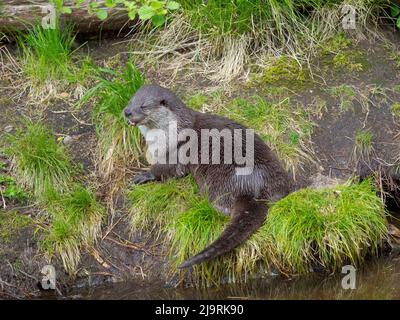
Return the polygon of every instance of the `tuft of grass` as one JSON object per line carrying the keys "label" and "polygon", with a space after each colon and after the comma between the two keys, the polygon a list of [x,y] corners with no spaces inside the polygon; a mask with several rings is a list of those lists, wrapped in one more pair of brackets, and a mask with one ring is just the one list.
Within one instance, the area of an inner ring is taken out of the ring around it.
{"label": "tuft of grass", "polygon": [[163,183],[158,183],[154,182],[138,186],[128,192],[128,198],[131,205],[129,217],[130,221],[131,231],[139,232],[145,230],[153,233],[157,233],[157,237],[163,232],[166,225],[176,213],[187,208],[187,202],[189,197],[197,191],[197,187],[191,177],[186,177],[179,180],[171,179]]}
{"label": "tuft of grass", "polygon": [[12,170],[19,185],[25,189],[30,191],[39,199],[44,199],[47,193],[53,189],[61,193],[68,190],[72,181],[74,173],[76,170],[72,164],[64,146],[58,143],[52,133],[42,123],[36,123],[26,122],[25,127],[17,130],[14,136],[8,135],[7,140],[9,144],[5,152],[12,158]]}
{"label": "tuft of grass", "polygon": [[317,190],[303,189],[293,193],[276,203],[271,209],[266,223],[259,232],[271,235],[271,261],[282,270],[289,272],[306,273],[317,263],[328,270],[337,270],[345,264],[359,265],[369,254],[377,255],[379,248],[387,234],[384,205],[377,195],[375,188],[368,179],[359,184],[337,186],[333,188],[326,188]]}
{"label": "tuft of grass", "polygon": [[114,170],[117,164],[127,165],[134,162],[138,163],[142,152],[141,137],[139,130],[135,127],[130,126],[123,115],[123,110],[127,105],[133,95],[144,83],[144,79],[131,60],[123,67],[116,70],[106,69],[100,69],[101,76],[96,78],[98,82],[95,86],[87,91],[79,103],[80,106],[92,99],[94,100],[93,117],[96,121],[96,128],[99,140],[98,147],[98,167],[99,171],[104,177],[108,177]]}
{"label": "tuft of grass", "polygon": [[364,158],[368,159],[371,153],[374,150],[373,145],[374,133],[369,130],[356,130],[354,138],[355,142],[353,151],[353,155],[354,159],[363,158]]}
{"label": "tuft of grass", "polygon": [[[273,266],[285,274],[295,274],[308,273],[317,265],[329,271],[339,270],[345,264],[359,265],[368,255],[377,255],[380,247],[387,234],[384,205],[376,194],[376,190],[369,179],[359,184],[350,184],[320,189],[312,189],[308,188],[297,191],[272,205],[264,225],[247,241],[229,253],[205,263],[194,266],[189,275],[182,271],[180,275],[184,278],[186,276],[197,285],[219,284],[223,282],[237,282],[244,281],[249,277],[255,277],[269,270]],[[136,197],[131,205],[135,208],[132,214],[146,216],[130,220],[140,229],[149,231],[154,224],[159,224],[164,235],[166,244],[170,246],[169,254],[172,271],[176,271],[177,266],[186,259],[208,246],[221,232],[229,219],[216,211],[203,196],[199,196],[191,178],[186,178],[184,194],[172,195],[170,188],[164,192],[155,183],[151,188],[144,185],[135,187]],[[161,204],[150,215],[148,208],[152,208],[155,195],[159,197],[165,196],[169,199],[166,211],[162,210]],[[179,209],[169,205],[175,201],[180,203]],[[174,181],[170,184],[175,185],[181,182]]]}
{"label": "tuft of grass", "polygon": [[70,275],[76,272],[78,264],[80,260],[82,248],[93,244],[101,230],[101,222],[105,212],[103,207],[97,201],[93,192],[79,185],[74,185],[69,193],[62,195],[55,193],[52,196],[47,202],[47,206],[48,210],[51,214],[52,220],[51,228],[42,243],[43,247],[49,255],[56,254],[60,256],[66,270]]}
{"label": "tuft of grass", "polygon": [[191,96],[186,99],[186,105],[191,108],[195,110],[200,111],[207,102],[208,101],[208,97],[206,95],[198,93],[195,94]]}
{"label": "tuft of grass", "polygon": [[303,108],[292,106],[290,99],[285,99],[277,103],[270,103],[258,96],[254,96],[248,100],[242,99],[234,99],[222,113],[224,115],[255,130],[256,133],[260,135],[284,163],[286,168],[295,173],[298,167],[305,161],[314,162],[313,157],[313,153],[310,140],[314,125]]}
{"label": "tuft of grass", "polygon": [[28,33],[20,35],[17,39],[19,47],[21,50],[22,59],[21,68],[34,86],[40,87],[50,82],[83,83],[86,79],[92,69],[90,59],[84,58],[80,66],[76,65],[73,60],[73,54],[74,50],[72,49],[75,38],[73,34],[73,28],[69,25],[62,29],[57,28],[53,29],[45,29],[39,25],[33,27]]}

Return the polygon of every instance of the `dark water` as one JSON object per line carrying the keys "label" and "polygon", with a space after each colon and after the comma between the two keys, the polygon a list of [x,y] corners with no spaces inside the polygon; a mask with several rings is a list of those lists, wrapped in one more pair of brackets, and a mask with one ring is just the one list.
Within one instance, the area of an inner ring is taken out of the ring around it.
{"label": "dark water", "polygon": [[400,257],[388,259],[388,258],[367,262],[368,266],[356,271],[356,278],[355,289],[342,289],[342,280],[344,274],[327,275],[323,274],[312,274],[291,279],[286,279],[279,276],[271,276],[261,279],[251,281],[246,284],[226,285],[216,288],[199,289],[189,288],[168,288],[158,284],[144,287],[137,283],[127,283],[111,285],[73,293],[69,298],[78,299],[400,299]]}

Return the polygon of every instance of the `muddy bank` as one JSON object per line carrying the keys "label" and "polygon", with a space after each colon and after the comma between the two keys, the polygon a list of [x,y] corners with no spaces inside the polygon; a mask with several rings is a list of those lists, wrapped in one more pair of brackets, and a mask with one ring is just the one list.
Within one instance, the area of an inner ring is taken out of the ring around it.
{"label": "muddy bank", "polygon": [[[398,268],[398,262],[394,260],[378,262],[376,268],[373,263],[360,280],[364,289],[353,295],[340,291],[339,276],[316,275],[289,281],[279,277],[266,278],[258,284],[252,283],[242,288],[236,286],[206,291],[198,291],[193,289],[179,290],[164,287],[165,283],[174,284],[172,276],[167,273],[167,263],[160,240],[145,234],[132,234],[129,230],[125,195],[119,192],[115,200],[115,212],[107,217],[103,223],[101,236],[93,247],[85,249],[75,279],[66,274],[59,258],[52,257],[51,262],[40,249],[41,234],[45,225],[41,225],[40,217],[44,214],[34,203],[8,203],[0,209],[2,215],[16,214],[30,217],[31,221],[0,238],[0,296],[7,298],[50,298],[67,296],[71,298],[210,298],[224,298],[233,297],[258,298],[352,297],[361,297],[379,282],[372,281],[372,275],[380,275],[384,284],[382,295],[393,298],[398,297],[389,287],[389,281],[400,285],[395,272]],[[312,121],[316,124],[311,137],[314,163],[304,163],[303,168],[295,173],[298,187],[309,185],[317,173],[334,178],[346,179],[356,170],[356,163],[353,156],[355,151],[355,135],[358,130],[369,130],[373,133],[372,158],[391,164],[396,162],[399,154],[397,138],[399,134],[399,119],[393,115],[392,104],[400,102],[399,69],[392,57],[394,49],[389,49],[380,41],[370,43],[364,40],[348,50],[361,50],[365,61],[365,70],[351,72],[333,68],[328,57],[314,62],[317,70],[321,70],[319,76],[301,85],[282,82],[278,88],[285,88],[285,95],[299,102],[308,110],[312,107]],[[76,109],[66,101],[64,92],[59,92],[48,107],[37,115],[26,94],[20,92],[13,79],[1,79],[0,92],[0,105],[2,112],[0,119],[1,135],[8,126],[18,127],[25,116],[35,120],[42,119],[60,138],[71,137],[71,142],[66,145],[74,160],[82,166],[84,173],[80,179],[94,183],[100,200],[106,201],[108,186],[107,182],[97,179],[94,150],[97,142],[95,128],[90,108]],[[170,74],[152,65],[141,70],[149,81],[167,85],[184,97],[213,90],[216,84],[200,77],[193,78],[189,84],[185,77],[178,74],[171,83]],[[85,48],[96,64],[103,65],[111,60],[119,64],[127,59],[128,44],[118,41],[104,40],[100,43],[91,41]],[[256,93],[271,99],[268,89],[274,85],[263,83],[248,87],[240,82],[234,84],[233,88],[221,93],[229,99],[236,96],[250,96]],[[54,265],[57,273],[57,290],[43,293],[38,284],[42,279],[41,268],[49,264]],[[351,93],[344,91],[332,93],[332,89],[343,85],[351,88]],[[131,168],[126,177],[126,184],[136,168]],[[391,44],[396,48],[399,40],[393,38]],[[10,46],[10,52],[16,55],[15,47]],[[7,225],[3,225],[4,230],[8,229]],[[317,285],[322,282],[327,286]]]}

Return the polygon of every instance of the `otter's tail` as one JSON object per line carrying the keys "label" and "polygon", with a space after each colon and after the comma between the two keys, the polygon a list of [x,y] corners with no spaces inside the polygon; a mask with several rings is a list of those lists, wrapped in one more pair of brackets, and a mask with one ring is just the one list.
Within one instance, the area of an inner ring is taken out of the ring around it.
{"label": "otter's tail", "polygon": [[267,214],[267,207],[264,201],[257,201],[250,197],[240,197],[235,202],[231,220],[229,224],[222,233],[220,237],[209,246],[196,255],[182,263],[178,268],[187,268],[228,252],[246,240],[262,225]]}

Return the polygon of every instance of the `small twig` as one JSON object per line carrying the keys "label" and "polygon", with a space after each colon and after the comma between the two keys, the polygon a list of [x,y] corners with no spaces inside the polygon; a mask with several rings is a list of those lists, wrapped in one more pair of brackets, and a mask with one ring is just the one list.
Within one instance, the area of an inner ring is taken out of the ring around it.
{"label": "small twig", "polygon": [[96,260],[101,266],[107,269],[111,268],[110,267],[110,265],[101,257],[99,252],[93,247],[90,247],[88,251]]}
{"label": "small twig", "polygon": [[61,110],[57,111],[51,111],[52,113],[57,114],[70,113],[73,118],[79,123],[83,125],[92,126],[93,126],[93,124],[87,123],[79,119],[74,115],[72,111],[66,110]]}
{"label": "small twig", "polygon": [[117,240],[108,236],[105,238],[110,241],[123,247],[135,250],[143,251],[144,252],[147,254],[151,255],[151,253],[147,250],[142,247],[139,246],[125,240],[126,242],[124,243]]}
{"label": "small twig", "polygon": [[118,221],[114,223],[110,226],[108,228],[105,234],[102,238],[103,241],[115,227],[121,220],[123,218],[121,217]]}
{"label": "small twig", "polygon": [[39,280],[35,277],[27,273],[22,270],[19,270],[19,272],[28,277],[36,281],[37,281]]}

